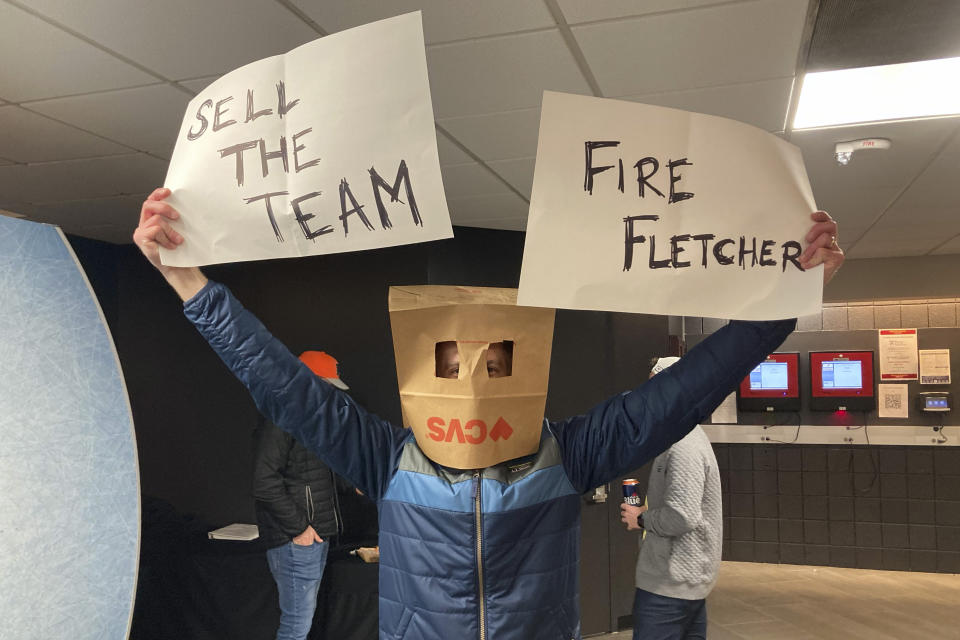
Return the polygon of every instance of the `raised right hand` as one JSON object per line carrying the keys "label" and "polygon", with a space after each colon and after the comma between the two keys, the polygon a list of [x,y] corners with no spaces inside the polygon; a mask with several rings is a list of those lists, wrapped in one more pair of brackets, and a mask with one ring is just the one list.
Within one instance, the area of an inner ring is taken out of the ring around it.
{"label": "raised right hand", "polygon": [[146,258],[164,277],[183,300],[187,300],[197,293],[206,283],[206,278],[197,267],[176,267],[163,265],[160,259],[160,246],[171,251],[184,242],[184,237],[172,228],[170,221],[178,219],[181,215],[165,200],[172,192],[166,188],[159,188],[154,190],[142,205],[139,224],[133,235],[133,240]]}
{"label": "raised right hand", "polygon": [[170,226],[170,221],[178,219],[181,215],[169,204],[165,200],[172,192],[166,188],[157,188],[150,195],[141,207],[139,224],[133,235],[134,242],[152,265],[162,273],[169,269],[161,263],[160,258],[159,247],[162,246],[166,249],[174,249],[184,241],[183,237]]}

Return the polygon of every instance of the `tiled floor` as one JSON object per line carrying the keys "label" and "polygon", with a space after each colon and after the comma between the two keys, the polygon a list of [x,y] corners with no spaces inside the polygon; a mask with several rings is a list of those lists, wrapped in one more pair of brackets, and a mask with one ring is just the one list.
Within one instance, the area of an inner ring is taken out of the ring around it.
{"label": "tiled floor", "polygon": [[[717,585],[708,599],[709,639],[714,640],[772,639],[779,640],[914,640],[960,640],[960,575],[903,572],[730,562],[723,562]],[[628,629],[619,633],[594,636],[591,640],[625,640],[632,636]]]}

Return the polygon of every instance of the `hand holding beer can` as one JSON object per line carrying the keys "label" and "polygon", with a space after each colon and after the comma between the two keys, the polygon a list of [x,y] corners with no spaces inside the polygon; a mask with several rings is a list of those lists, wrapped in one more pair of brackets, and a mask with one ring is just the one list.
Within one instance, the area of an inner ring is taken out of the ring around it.
{"label": "hand holding beer can", "polygon": [[640,506],[643,502],[642,498],[639,493],[639,482],[637,479],[630,478],[622,480],[623,489],[624,503],[629,505]]}

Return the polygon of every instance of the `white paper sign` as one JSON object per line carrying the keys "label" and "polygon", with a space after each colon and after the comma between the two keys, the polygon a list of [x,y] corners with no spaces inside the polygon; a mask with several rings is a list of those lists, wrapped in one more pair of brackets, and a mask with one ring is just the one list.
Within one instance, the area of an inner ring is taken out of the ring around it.
{"label": "white paper sign", "polygon": [[183,266],[352,251],[440,239],[453,235],[439,168],[420,14],[416,12],[324,37],[282,55],[257,61],[223,76],[197,95],[188,106],[164,184],[174,192],[168,201],[181,213],[181,221],[174,225],[187,239],[176,251],[160,251],[164,264]]}
{"label": "white paper sign", "polygon": [[878,336],[879,348],[880,381],[918,380],[918,346],[916,329],[881,329]]}
{"label": "white paper sign", "polygon": [[736,400],[736,391],[726,397],[723,401],[714,411],[711,416],[711,424],[736,424],[738,419]]}
{"label": "white paper sign", "polygon": [[797,263],[815,206],[799,149],[757,128],[726,119],[630,102],[546,92],[543,101],[537,157],[518,300],[525,305],[746,319],[778,319],[820,313],[822,295],[822,267],[805,274]]}
{"label": "white paper sign", "polygon": [[919,370],[920,384],[951,384],[950,349],[930,349],[928,350],[919,350]]}
{"label": "white paper sign", "polygon": [[879,397],[878,410],[878,417],[885,418],[908,418],[908,384],[878,384],[878,393]]}

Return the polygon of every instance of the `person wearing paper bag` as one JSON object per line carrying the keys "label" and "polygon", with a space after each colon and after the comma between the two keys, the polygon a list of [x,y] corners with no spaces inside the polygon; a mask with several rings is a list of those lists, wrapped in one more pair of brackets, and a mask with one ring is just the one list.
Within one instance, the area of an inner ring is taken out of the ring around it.
{"label": "person wearing paper bag", "polygon": [[[429,459],[422,448],[444,443],[456,449],[481,435],[477,421],[468,430],[451,428],[452,416],[442,416],[446,430],[438,442],[427,425],[412,424],[408,431],[368,414],[349,397],[319,380],[220,284],[208,281],[199,269],[166,267],[159,260],[159,246],[174,249],[186,240],[168,224],[180,215],[164,201],[170,190],[158,189],[144,203],[134,241],[185,302],[185,313],[237,377],[248,387],[262,414],[302,442],[377,503],[380,510],[380,638],[533,640],[579,638],[579,495],[645,463],[668,448],[708,415],[754,366],[779,346],[795,326],[795,320],[768,322],[732,322],[703,341],[674,366],[631,392],[618,395],[580,416],[561,421],[510,425],[483,455],[500,461],[481,466],[444,466],[445,448],[438,448]],[[487,313],[495,322],[470,326],[483,334],[430,337],[434,344],[457,340],[460,363],[457,380],[436,378],[428,384],[473,385],[494,397],[509,398],[508,385],[523,385],[524,363],[525,344],[496,325],[509,323],[509,298],[500,300],[480,315],[465,302],[469,289],[454,290],[452,300],[438,300],[437,292],[419,291],[397,298],[397,311],[443,315],[462,323]],[[805,269],[824,263],[824,279],[829,280],[844,260],[836,244],[837,226],[826,213],[816,212],[802,260]],[[485,368],[490,344],[515,340],[511,377],[491,378]],[[412,370],[437,372],[436,351],[432,349]],[[536,380],[523,395],[539,403]],[[484,443],[498,423],[487,418]],[[401,373],[398,359],[401,388],[415,376]],[[522,444],[517,452],[501,445],[504,441]],[[535,437],[524,440],[520,432],[532,429]],[[395,341],[398,356],[405,347]]]}

